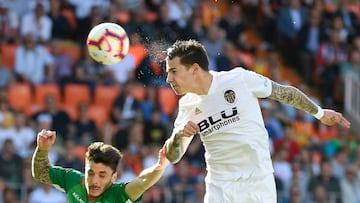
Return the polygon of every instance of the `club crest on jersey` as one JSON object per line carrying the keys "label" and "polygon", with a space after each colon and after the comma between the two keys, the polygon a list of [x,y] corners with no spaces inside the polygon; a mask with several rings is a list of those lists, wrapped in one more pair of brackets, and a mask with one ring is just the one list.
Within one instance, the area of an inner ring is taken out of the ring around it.
{"label": "club crest on jersey", "polygon": [[232,90],[225,90],[224,95],[224,97],[227,103],[231,104],[235,103],[236,99],[237,99],[236,96],[235,92]]}

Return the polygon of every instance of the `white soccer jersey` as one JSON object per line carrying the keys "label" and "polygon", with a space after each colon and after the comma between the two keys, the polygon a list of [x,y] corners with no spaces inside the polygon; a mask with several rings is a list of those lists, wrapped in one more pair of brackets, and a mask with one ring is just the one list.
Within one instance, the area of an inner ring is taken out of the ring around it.
{"label": "white soccer jersey", "polygon": [[211,86],[207,95],[197,95],[192,93],[188,93],[181,98],[179,102],[179,113],[175,121],[175,133],[180,129],[190,120],[198,124],[200,128],[200,136],[206,150],[205,157],[207,165],[207,180],[232,180],[243,179],[271,174],[273,170],[269,149],[268,135],[264,125],[262,115],[258,101],[258,98],[263,98],[271,95],[271,80],[256,73],[242,68],[236,68],[226,72],[211,72],[213,79]]}

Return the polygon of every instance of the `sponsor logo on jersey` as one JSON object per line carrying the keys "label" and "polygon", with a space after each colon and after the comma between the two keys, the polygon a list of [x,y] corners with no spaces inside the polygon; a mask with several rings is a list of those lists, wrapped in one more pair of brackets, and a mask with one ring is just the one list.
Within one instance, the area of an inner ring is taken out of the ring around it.
{"label": "sponsor logo on jersey", "polygon": [[236,95],[234,91],[232,90],[226,90],[224,93],[224,97],[227,103],[232,104],[236,101]]}
{"label": "sponsor logo on jersey", "polygon": [[197,107],[195,109],[195,115],[197,115],[203,112]]}
{"label": "sponsor logo on jersey", "polygon": [[205,119],[199,122],[198,125],[200,129],[200,135],[205,136],[206,136],[219,130],[224,127],[236,122],[240,120],[238,113],[237,107],[233,107],[233,108],[225,110],[224,110]]}
{"label": "sponsor logo on jersey", "polygon": [[79,202],[81,203],[85,203],[86,202],[82,199],[81,198],[77,193],[73,192],[72,194],[75,199]]}

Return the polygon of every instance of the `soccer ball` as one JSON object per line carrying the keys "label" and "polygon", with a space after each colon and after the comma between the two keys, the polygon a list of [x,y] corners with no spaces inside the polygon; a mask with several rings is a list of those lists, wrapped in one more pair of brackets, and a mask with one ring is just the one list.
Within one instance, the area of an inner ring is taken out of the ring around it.
{"label": "soccer ball", "polygon": [[93,27],[89,33],[87,39],[87,46],[89,54],[95,61],[101,64],[111,65],[119,62],[127,55],[129,48],[129,39],[126,32],[120,25],[113,23],[102,23]]}

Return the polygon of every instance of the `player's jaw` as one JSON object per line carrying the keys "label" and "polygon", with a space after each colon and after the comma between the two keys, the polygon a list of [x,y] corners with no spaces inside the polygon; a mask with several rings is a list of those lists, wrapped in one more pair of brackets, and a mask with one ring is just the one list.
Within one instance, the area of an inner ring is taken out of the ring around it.
{"label": "player's jaw", "polygon": [[100,196],[113,184],[111,180],[111,178],[108,182],[102,185],[89,185],[88,188],[88,195],[93,198],[96,198]]}

